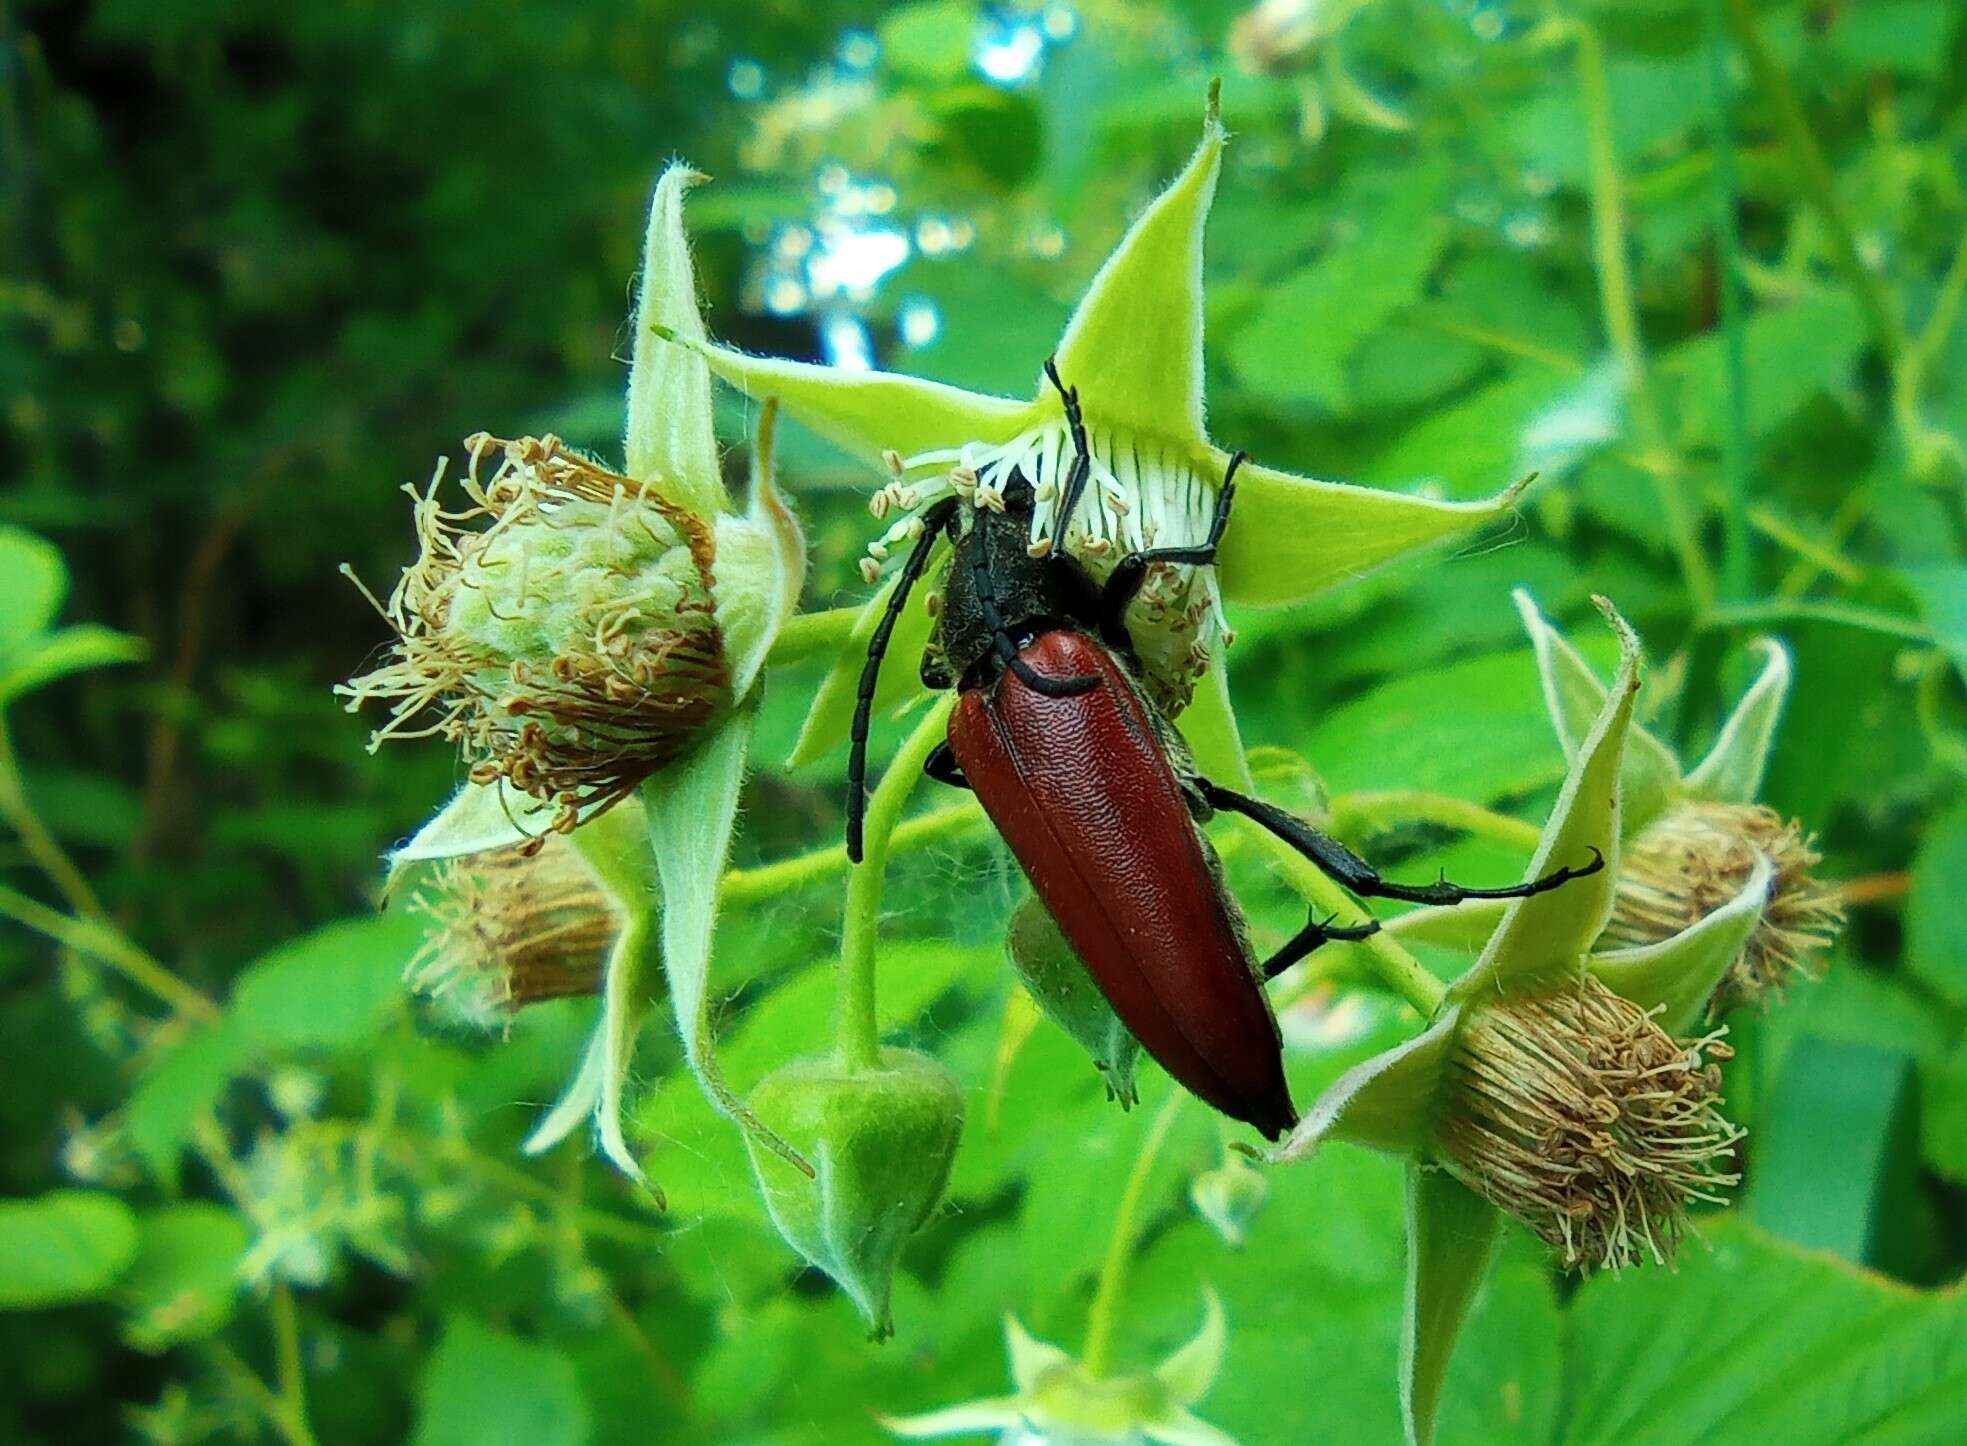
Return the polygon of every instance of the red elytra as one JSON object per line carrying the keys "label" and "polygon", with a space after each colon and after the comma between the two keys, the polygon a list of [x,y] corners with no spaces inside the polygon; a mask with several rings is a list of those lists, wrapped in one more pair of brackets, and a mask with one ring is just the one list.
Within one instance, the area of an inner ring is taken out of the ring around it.
{"label": "red elytra", "polygon": [[989,684],[964,690],[951,716],[947,740],[957,764],[1049,911],[1127,1028],[1179,1083],[1218,1109],[1276,1139],[1297,1121],[1283,1069],[1278,1027],[1180,784],[1134,683],[1101,642],[1070,628],[1052,628],[1026,643],[1017,656],[1040,675],[1062,679],[1098,674],[1100,685],[1069,696],[1046,697],[1006,668]]}

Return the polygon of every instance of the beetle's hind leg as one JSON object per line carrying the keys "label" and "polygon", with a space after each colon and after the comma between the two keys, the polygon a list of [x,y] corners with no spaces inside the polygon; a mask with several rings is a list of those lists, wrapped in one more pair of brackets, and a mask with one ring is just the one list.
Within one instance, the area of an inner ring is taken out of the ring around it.
{"label": "beetle's hind leg", "polygon": [[1320,920],[1313,914],[1302,929],[1260,966],[1262,977],[1268,982],[1328,941],[1360,941],[1378,932],[1381,926],[1377,918],[1360,925],[1346,926],[1335,925],[1332,915]]}
{"label": "beetle's hind leg", "polygon": [[1450,905],[1473,899],[1515,899],[1547,892],[1573,880],[1598,872],[1604,865],[1603,855],[1594,847],[1592,861],[1579,867],[1562,867],[1527,883],[1497,888],[1472,888],[1441,879],[1429,885],[1407,885],[1383,879],[1373,866],[1339,842],[1282,809],[1203,780],[1197,781],[1210,806],[1242,814],[1284,840],[1335,881],[1361,897],[1389,899],[1426,905]]}

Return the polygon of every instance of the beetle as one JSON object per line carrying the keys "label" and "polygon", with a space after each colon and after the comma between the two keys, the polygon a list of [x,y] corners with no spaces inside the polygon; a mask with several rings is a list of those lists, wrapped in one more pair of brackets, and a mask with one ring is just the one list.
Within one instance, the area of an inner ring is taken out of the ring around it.
{"label": "beetle", "polygon": [[[1122,557],[1102,584],[1063,549],[1030,546],[1033,488],[1014,471],[998,499],[943,498],[932,504],[869,641],[852,723],[847,805],[847,853],[861,862],[868,731],[879,674],[894,627],[939,538],[953,545],[921,678],[930,688],[959,690],[946,735],[924,764],[931,778],[973,790],[1043,903],[1126,1027],[1182,1087],[1275,1140],[1298,1119],[1284,1075],[1280,1032],[1263,983],[1329,940],[1361,940],[1379,929],[1377,920],[1345,927],[1313,915],[1272,957],[1258,963],[1203,826],[1217,811],[1237,812],[1277,835],[1355,895],[1435,905],[1538,894],[1603,867],[1602,857],[1511,887],[1479,889],[1443,881],[1419,886],[1391,882],[1345,846],[1287,811],[1202,777],[1180,735],[1146,696],[1126,618],[1129,605],[1155,564],[1211,565],[1230,515],[1241,452],[1228,463],[1207,537],[1200,545],[1143,549]],[[1090,474],[1091,455],[1077,397],[1048,359],[1045,372],[1063,401],[1075,455],[1052,536],[1061,539]]]}

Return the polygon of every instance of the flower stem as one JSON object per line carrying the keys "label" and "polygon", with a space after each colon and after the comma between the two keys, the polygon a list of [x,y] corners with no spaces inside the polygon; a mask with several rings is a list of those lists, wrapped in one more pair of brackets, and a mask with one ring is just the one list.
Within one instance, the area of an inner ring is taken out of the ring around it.
{"label": "flower stem", "polygon": [[16,831],[29,858],[47,875],[78,915],[107,924],[107,915],[85,876],[48,830],[30,804],[5,718],[0,714],[0,815]]}
{"label": "flower stem", "polygon": [[[1445,995],[1447,987],[1397,942],[1381,931],[1358,943],[1361,955],[1385,985],[1402,996],[1425,1017],[1431,1017]],[[1333,915],[1340,924],[1364,922],[1371,917],[1337,884],[1283,840],[1247,820],[1245,825],[1297,891],[1316,907]]]}
{"label": "flower stem", "polygon": [[1742,314],[1737,217],[1738,189],[1728,68],[1728,42],[1723,0],[1705,0],[1703,11],[1713,129],[1716,278],[1724,345],[1725,398],[1722,459],[1724,490],[1723,593],[1730,601],[1746,598],[1751,587],[1744,321]]}
{"label": "flower stem", "polygon": [[1110,1373],[1114,1330],[1138,1233],[1138,1217],[1152,1170],[1186,1096],[1181,1089],[1172,1087],[1150,1125],[1124,1187],[1088,1317],[1087,1331],[1081,1357],[1082,1368],[1096,1380]]}
{"label": "flower stem", "polygon": [[775,666],[796,663],[841,650],[851,638],[855,624],[862,610],[858,605],[798,614],[786,621],[773,641],[767,656],[768,664]]}
{"label": "flower stem", "polygon": [[1537,826],[1453,796],[1421,790],[1376,790],[1349,792],[1335,796],[1329,805],[1335,828],[1342,836],[1351,830],[1338,825],[1336,820],[1409,821],[1436,824],[1532,852],[1542,837]]}
{"label": "flower stem", "polygon": [[843,924],[837,1024],[837,1050],[844,1066],[867,1070],[879,1064],[880,1050],[876,1001],[875,958],[880,906],[886,864],[899,816],[930,752],[944,735],[955,695],[947,693],[928,710],[898,751],[869,800],[864,821],[862,862],[849,875]]}
{"label": "flower stem", "polygon": [[1712,605],[1716,587],[1683,489],[1680,459],[1668,444],[1665,430],[1647,382],[1645,356],[1631,283],[1623,192],[1612,126],[1612,110],[1603,43],[1595,30],[1582,20],[1562,21],[1562,32],[1572,40],[1588,149],[1594,257],[1604,329],[1620,368],[1646,470],[1652,475],[1683,579],[1699,610]]}
{"label": "flower stem", "polygon": [[180,979],[115,928],[92,918],[74,918],[11,889],[0,885],[0,914],[106,965],[182,1013],[205,1020],[218,1017],[220,1008],[206,995]]}
{"label": "flower stem", "polygon": [[[727,871],[720,886],[720,899],[725,905],[742,904],[766,899],[825,880],[849,868],[844,844],[836,844],[770,863]],[[982,810],[974,801],[962,801],[902,821],[894,829],[889,842],[890,852],[906,851],[964,831],[984,821]]]}
{"label": "flower stem", "polygon": [[303,1363],[301,1355],[297,1316],[291,1288],[282,1280],[273,1289],[271,1303],[279,1400],[293,1440],[311,1442],[315,1439],[308,1421]]}

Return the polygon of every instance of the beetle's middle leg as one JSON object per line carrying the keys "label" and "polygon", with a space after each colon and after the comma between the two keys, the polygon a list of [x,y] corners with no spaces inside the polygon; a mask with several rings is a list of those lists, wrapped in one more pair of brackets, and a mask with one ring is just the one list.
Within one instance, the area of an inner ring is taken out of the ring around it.
{"label": "beetle's middle leg", "polygon": [[1515,899],[1547,892],[1575,879],[1595,873],[1604,867],[1603,855],[1593,848],[1593,859],[1581,867],[1562,867],[1529,882],[1500,888],[1471,888],[1442,879],[1427,885],[1406,885],[1383,879],[1372,865],[1339,842],[1284,810],[1200,778],[1197,786],[1212,807],[1242,814],[1284,840],[1335,881],[1357,895],[1431,905],[1450,905],[1473,899]]}

